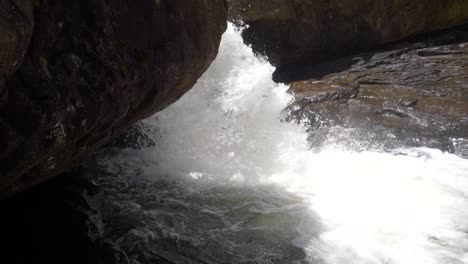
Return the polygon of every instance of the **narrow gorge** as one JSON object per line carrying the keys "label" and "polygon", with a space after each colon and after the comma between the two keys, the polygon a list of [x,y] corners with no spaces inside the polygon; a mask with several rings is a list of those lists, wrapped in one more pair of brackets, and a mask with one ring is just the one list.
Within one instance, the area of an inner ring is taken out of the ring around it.
{"label": "narrow gorge", "polygon": [[468,18],[468,3],[462,0],[436,1],[364,1],[296,1],[276,0],[256,2],[239,0],[173,1],[31,1],[11,0],[0,3],[0,31],[5,33],[0,45],[0,125],[0,162],[1,216],[0,263],[176,264],[190,263],[297,264],[468,264]]}

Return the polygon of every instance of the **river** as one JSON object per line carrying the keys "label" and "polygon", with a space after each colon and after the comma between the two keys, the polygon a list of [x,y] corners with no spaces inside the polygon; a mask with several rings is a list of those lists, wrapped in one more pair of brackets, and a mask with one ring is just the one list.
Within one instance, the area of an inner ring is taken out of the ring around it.
{"label": "river", "polygon": [[[143,121],[141,125],[156,146],[139,149],[116,149],[98,157],[100,172],[94,181],[105,190],[107,208],[96,225],[101,233],[125,250],[130,263],[266,263],[381,264],[468,264],[468,160],[453,154],[430,148],[407,148],[387,150],[369,149],[356,150],[355,145],[360,143],[348,137],[346,141],[334,140],[331,134],[317,152],[307,141],[307,134],[301,125],[283,121],[287,114],[283,110],[293,99],[286,85],[274,83],[271,78],[274,68],[264,59],[255,57],[250,48],[244,45],[239,30],[230,25],[222,40],[218,57],[192,90],[169,108]],[[345,142],[354,142],[352,149]]]}

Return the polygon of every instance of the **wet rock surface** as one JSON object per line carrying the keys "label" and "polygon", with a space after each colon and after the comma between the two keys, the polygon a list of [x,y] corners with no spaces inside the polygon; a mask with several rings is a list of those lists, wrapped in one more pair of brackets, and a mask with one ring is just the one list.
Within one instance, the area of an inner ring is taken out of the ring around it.
{"label": "wet rock surface", "polygon": [[[432,37],[420,39],[404,44],[400,44],[386,50],[356,55],[327,63],[303,68],[300,77],[308,76],[315,78],[306,81],[292,82],[290,90],[296,97],[296,101],[287,108],[291,114],[290,118],[305,124],[310,134],[311,147],[319,147],[330,138],[347,141],[353,146],[353,140],[360,142],[355,148],[393,148],[405,146],[423,146],[439,148],[467,157],[468,139],[468,29],[464,27]],[[378,147],[375,142],[380,142]]]}
{"label": "wet rock surface", "polygon": [[123,148],[139,149],[151,147],[155,147],[155,143],[148,131],[149,129],[145,123],[141,122],[138,122],[132,126],[121,135],[112,142],[105,147],[108,148],[120,148],[125,149]]}
{"label": "wet rock surface", "polygon": [[230,20],[239,20],[250,26],[244,31],[243,36],[246,42],[252,45],[255,51],[266,55],[271,63],[278,67],[278,72],[298,64],[316,62],[349,54],[361,50],[367,50],[382,44],[396,41],[408,36],[424,32],[428,32],[456,26],[468,22],[468,2],[461,0],[414,0],[410,1],[400,0],[339,0],[335,1],[323,0],[310,1],[294,0],[260,0],[256,1],[244,0],[230,0]]}
{"label": "wet rock surface", "polygon": [[0,1],[0,80],[0,101],[6,94],[2,86],[5,79],[13,73],[20,65],[26,52],[33,30],[33,6],[32,1],[12,0]]}
{"label": "wet rock surface", "polygon": [[[0,2],[0,78],[11,75],[3,80],[4,85],[0,87],[0,196],[5,197],[23,190],[70,169],[79,161],[99,147],[105,144],[136,122],[168,106],[190,89],[216,56],[221,36],[226,27],[226,4],[224,0],[182,1],[158,1],[148,0],[128,1],[80,0],[64,1],[46,0],[42,1],[11,0]],[[34,31],[30,41],[28,40],[34,23]],[[31,4],[35,4],[33,19]],[[19,67],[23,52],[25,54],[23,62]]]}

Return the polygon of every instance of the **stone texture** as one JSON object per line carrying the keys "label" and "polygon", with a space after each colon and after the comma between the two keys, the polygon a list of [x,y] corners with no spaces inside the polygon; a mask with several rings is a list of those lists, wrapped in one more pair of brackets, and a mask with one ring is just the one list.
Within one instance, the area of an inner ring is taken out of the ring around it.
{"label": "stone texture", "polygon": [[[33,2],[37,4],[34,10],[34,31],[22,64],[6,82],[1,94],[0,111],[0,197],[8,196],[68,170],[81,159],[119,134],[138,120],[153,114],[174,102],[190,89],[216,56],[221,36],[226,27],[227,6],[224,0],[203,0],[197,1],[171,0],[139,0],[135,1],[121,0],[72,0],[68,1],[45,0]],[[1,54],[1,65],[7,65],[7,72],[14,68],[21,56],[23,48],[11,49]],[[0,46],[22,47],[28,38],[29,26],[14,39],[7,35],[0,35]],[[22,10],[19,4],[30,5],[28,0],[3,0],[0,6],[10,5]],[[2,9],[0,13],[0,33],[8,26]],[[28,22],[30,13],[23,18]]]}
{"label": "stone texture", "polygon": [[[422,42],[402,44],[383,51],[364,53],[304,69],[302,76],[317,76],[307,81],[292,82],[290,91],[295,94],[296,100],[288,109],[291,113],[290,118],[305,124],[310,132],[310,140],[313,147],[319,147],[328,141],[347,142],[357,148],[393,148],[405,146],[421,146],[436,147],[468,157],[468,27],[458,29],[435,38],[426,39]],[[327,68],[329,73],[324,72]]]}
{"label": "stone texture", "polygon": [[34,188],[10,199],[0,201],[0,210],[2,214],[0,221],[0,243],[2,247],[0,259],[2,263],[22,264],[37,263],[60,264],[131,264],[123,251],[116,245],[101,237],[100,230],[104,220],[100,218],[103,206],[103,193],[95,186],[84,180],[81,176],[73,174],[57,177],[38,188]]}
{"label": "stone texture", "polygon": [[0,3],[0,80],[0,103],[6,100],[7,95],[7,91],[4,86],[5,81],[18,67],[20,65],[26,51],[33,31],[33,7],[32,2],[20,0],[1,0]]}
{"label": "stone texture", "polygon": [[240,19],[250,26],[243,33],[246,42],[252,45],[255,51],[268,56],[270,62],[279,67],[278,71],[288,67],[305,62],[310,63],[349,54],[357,50],[365,50],[386,43],[393,42],[414,34],[439,30],[468,22],[468,1],[464,0],[334,0],[315,0],[311,1],[297,0],[229,0],[231,21]]}

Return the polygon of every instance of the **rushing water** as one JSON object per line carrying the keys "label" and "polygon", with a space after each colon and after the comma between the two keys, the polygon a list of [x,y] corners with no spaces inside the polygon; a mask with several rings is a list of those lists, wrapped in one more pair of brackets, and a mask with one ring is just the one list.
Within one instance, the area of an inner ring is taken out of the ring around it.
{"label": "rushing water", "polygon": [[286,93],[288,86],[274,83],[270,78],[274,68],[263,60],[255,57],[250,48],[244,45],[239,32],[230,26],[223,38],[218,57],[193,89],[171,107],[144,121],[143,125],[156,146],[138,150],[118,150],[112,155],[107,154],[98,160],[102,172],[96,182],[106,190],[110,209],[104,213],[105,225],[100,227],[107,237],[124,249],[133,263],[248,263],[411,264],[468,263],[468,160],[434,149],[416,148],[385,151],[371,150],[356,152],[330,138],[330,142],[318,152],[309,151],[306,134],[301,126],[281,121],[284,108],[293,98]]}

